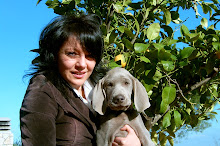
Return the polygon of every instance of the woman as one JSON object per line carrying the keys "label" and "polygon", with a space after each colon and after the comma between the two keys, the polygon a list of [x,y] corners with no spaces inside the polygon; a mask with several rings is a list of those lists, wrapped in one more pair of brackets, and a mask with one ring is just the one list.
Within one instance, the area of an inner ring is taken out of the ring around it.
{"label": "woman", "polygon": [[[78,16],[71,15],[65,16],[59,16],[46,26],[40,35],[39,48],[36,52],[40,55],[34,59],[32,63],[34,64],[34,71],[25,95],[20,111],[20,122],[22,142],[25,146],[35,145],[36,146],[46,145],[50,146],[55,145],[88,145],[96,145],[95,140],[96,129],[94,112],[91,107],[91,98],[90,93],[97,79],[97,74],[94,73],[101,59],[103,48],[103,42],[100,27],[100,21],[96,15],[86,15],[82,14]],[[126,125],[120,130],[128,131],[128,136],[124,138],[120,137],[115,138],[113,145],[140,145],[140,142],[131,126]]]}

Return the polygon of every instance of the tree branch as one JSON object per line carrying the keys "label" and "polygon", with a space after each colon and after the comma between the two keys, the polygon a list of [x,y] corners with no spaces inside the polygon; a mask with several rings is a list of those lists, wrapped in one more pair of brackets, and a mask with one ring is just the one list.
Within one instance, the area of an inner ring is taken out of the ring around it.
{"label": "tree branch", "polygon": [[214,77],[216,76],[219,71],[219,68],[215,68],[214,67],[213,72],[210,76],[210,77],[207,78],[193,85],[192,85],[190,89],[192,90],[188,91],[188,93],[192,91],[205,84],[209,81]]}
{"label": "tree branch", "polygon": [[160,114],[155,114],[155,116],[153,117],[149,117],[145,114],[147,113],[142,112],[141,114],[145,119],[146,120],[145,125],[148,130],[149,130],[164,116],[169,110],[170,112],[170,106],[169,106],[166,111],[166,113],[165,111],[162,115]]}
{"label": "tree branch", "polygon": [[184,100],[191,105],[191,108],[193,108],[193,103],[192,103],[184,96],[183,92],[178,83],[176,80],[177,79],[172,79],[165,71],[164,73],[170,81],[171,81],[175,84],[176,84],[179,92]]}
{"label": "tree branch", "polygon": [[114,13],[114,9],[112,4],[110,7],[110,11],[109,9],[110,13],[108,19],[106,20],[107,28],[107,33],[109,33],[111,22],[111,17],[112,17]]}

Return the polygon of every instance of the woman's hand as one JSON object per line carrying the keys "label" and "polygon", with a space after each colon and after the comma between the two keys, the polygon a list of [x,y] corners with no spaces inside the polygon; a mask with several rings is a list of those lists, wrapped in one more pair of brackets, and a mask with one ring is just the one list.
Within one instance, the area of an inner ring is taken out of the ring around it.
{"label": "woman's hand", "polygon": [[135,132],[129,125],[125,125],[124,127],[119,130],[123,131],[127,131],[128,133],[129,134],[125,137],[116,137],[112,145],[113,146],[141,146],[141,145],[140,141]]}

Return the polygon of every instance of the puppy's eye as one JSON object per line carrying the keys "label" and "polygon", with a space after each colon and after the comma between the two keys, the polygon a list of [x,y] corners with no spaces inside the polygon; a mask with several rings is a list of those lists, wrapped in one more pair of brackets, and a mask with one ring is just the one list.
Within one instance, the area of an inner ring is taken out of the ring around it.
{"label": "puppy's eye", "polygon": [[129,85],[130,83],[126,81],[124,83],[125,85]]}
{"label": "puppy's eye", "polygon": [[113,85],[114,84],[110,82],[106,84],[108,85],[106,86],[112,87]]}

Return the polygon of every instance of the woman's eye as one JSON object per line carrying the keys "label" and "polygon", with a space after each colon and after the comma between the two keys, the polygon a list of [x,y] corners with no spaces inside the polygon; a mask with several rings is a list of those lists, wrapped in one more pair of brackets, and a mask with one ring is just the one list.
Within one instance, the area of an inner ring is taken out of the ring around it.
{"label": "woman's eye", "polygon": [[67,56],[73,56],[77,55],[76,52],[67,52],[67,54],[66,52]]}

